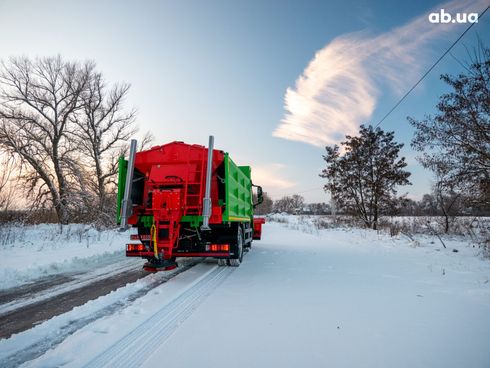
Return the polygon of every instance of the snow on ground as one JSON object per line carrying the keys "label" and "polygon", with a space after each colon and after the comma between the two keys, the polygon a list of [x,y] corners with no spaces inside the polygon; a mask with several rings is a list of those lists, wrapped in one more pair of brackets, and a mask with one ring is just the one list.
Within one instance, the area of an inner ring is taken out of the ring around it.
{"label": "snow on ground", "polygon": [[[488,367],[490,363],[490,263],[476,255],[477,250],[456,239],[446,241],[447,249],[431,237],[418,237],[416,243],[404,238],[393,238],[369,230],[351,229],[330,229],[314,231],[302,224],[308,232],[287,228],[292,223],[267,223],[263,229],[263,240],[255,243],[239,268],[224,272],[212,263],[201,264],[154,288],[150,292],[111,314],[87,324],[42,356],[25,364],[26,367],[64,366],[68,367],[97,366],[97,362],[104,362],[109,366],[133,366],[129,359],[137,357],[142,366],[205,367],[399,367]],[[27,331],[0,342],[0,352],[24,342],[32,332]],[[91,306],[125,292],[129,286],[78,308],[90,314]],[[56,329],[56,319],[68,317],[58,316],[33,329]]]}
{"label": "snow on ground", "polygon": [[129,238],[128,232],[121,233],[116,230],[99,231],[90,226],[76,224],[64,225],[61,233],[58,225],[44,224],[31,226],[4,226],[0,228],[0,289],[14,287],[34,280],[43,277],[66,272],[82,272],[90,269],[99,268],[112,263],[125,261],[124,247]]}

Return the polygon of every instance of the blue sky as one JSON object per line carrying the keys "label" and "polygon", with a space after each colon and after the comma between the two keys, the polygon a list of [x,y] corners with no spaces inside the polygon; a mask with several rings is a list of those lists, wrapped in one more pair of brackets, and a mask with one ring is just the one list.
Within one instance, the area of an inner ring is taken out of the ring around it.
{"label": "blue sky", "polygon": [[[139,110],[137,121],[141,132],[153,131],[156,145],[178,140],[206,145],[208,134],[214,134],[216,147],[228,151],[237,164],[251,164],[256,181],[275,198],[299,192],[309,201],[324,201],[328,198],[322,190],[323,180],[317,176],[323,166],[323,146],[356,129],[362,123],[377,122],[468,25],[430,24],[426,16],[435,9],[462,9],[472,12],[482,11],[488,1],[478,0],[447,3],[432,1],[403,2],[358,0],[332,1],[0,1],[0,59],[15,55],[43,56],[60,54],[70,60],[94,60],[109,82],[125,81],[132,85],[126,104]],[[439,79],[441,73],[459,73],[463,68],[449,55],[433,71],[430,75],[380,127],[395,131],[396,140],[403,142],[413,185],[399,189],[416,199],[430,190],[431,174],[419,167],[409,146],[413,132],[406,119],[407,115],[419,118],[433,111],[439,95],[447,89]],[[468,58],[466,49],[475,46],[477,34],[488,46],[490,31],[490,14],[486,14],[453,50],[453,55],[462,61]],[[303,75],[304,83],[297,81]]]}

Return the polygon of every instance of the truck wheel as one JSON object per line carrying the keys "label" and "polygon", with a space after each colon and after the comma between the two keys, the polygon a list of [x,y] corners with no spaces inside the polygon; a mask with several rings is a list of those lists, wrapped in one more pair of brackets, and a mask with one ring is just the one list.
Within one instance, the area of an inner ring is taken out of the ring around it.
{"label": "truck wheel", "polygon": [[[247,252],[249,251],[252,245],[252,237],[250,237],[248,242],[245,242],[244,245],[244,251]],[[250,230],[250,225],[246,224],[245,227],[245,232],[247,232],[247,234]]]}
{"label": "truck wheel", "polygon": [[250,250],[252,246],[252,240],[250,240],[250,242],[245,245],[245,249],[243,249],[247,252],[250,251]]}
{"label": "truck wheel", "polygon": [[233,267],[238,267],[240,264],[242,260],[243,256],[243,247],[244,249],[243,242],[243,236],[242,231],[240,227],[238,227],[237,239],[236,250],[237,254],[235,256],[236,258],[229,259],[229,265]]}
{"label": "truck wheel", "polygon": [[221,258],[219,259],[218,260],[218,266],[227,266],[228,260],[226,259]]}

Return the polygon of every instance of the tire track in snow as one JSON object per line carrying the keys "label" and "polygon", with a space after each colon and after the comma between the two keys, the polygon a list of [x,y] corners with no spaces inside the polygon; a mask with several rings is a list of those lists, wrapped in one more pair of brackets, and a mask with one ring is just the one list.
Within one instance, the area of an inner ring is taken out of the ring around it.
{"label": "tire track in snow", "polygon": [[[123,300],[109,304],[96,311],[93,314],[76,319],[72,319],[66,324],[53,331],[48,334],[42,334],[32,341],[30,345],[19,350],[11,352],[12,354],[0,359],[0,367],[5,368],[13,368],[18,367],[24,363],[37,358],[42,355],[47,351],[54,348],[64,341],[67,337],[89,324],[99,319],[113,314],[120,310],[125,308],[134,301],[145,295],[151,290],[168,281],[179,274],[185,272],[204,260],[197,257],[197,259],[189,259],[189,261],[176,269],[168,272],[164,278],[155,281],[128,296]],[[146,276],[151,278],[151,275]]]}
{"label": "tire track in snow", "polygon": [[177,297],[164,306],[160,310],[147,320],[96,357],[85,366],[86,368],[113,367],[135,367],[140,365],[154,352],[156,348],[167,340],[183,321],[185,321],[213,290],[217,287],[233,272],[235,268],[229,267],[219,267],[217,266],[210,271]]}
{"label": "tire track in snow", "polygon": [[[25,286],[20,286],[0,292],[0,317],[5,315],[12,311],[56,297],[68,292],[83,288],[89,285],[105,279],[129,272],[136,272],[141,270],[141,264],[137,264],[132,260],[127,260],[83,273],[69,274],[63,274],[52,276],[46,280],[38,287],[35,282]],[[51,279],[52,282],[47,281]]]}

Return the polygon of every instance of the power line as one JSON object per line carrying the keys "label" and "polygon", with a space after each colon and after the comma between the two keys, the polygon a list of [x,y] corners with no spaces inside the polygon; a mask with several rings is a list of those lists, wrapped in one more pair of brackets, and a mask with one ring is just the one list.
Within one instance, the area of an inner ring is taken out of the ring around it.
{"label": "power line", "polygon": [[[462,38],[476,23],[471,23],[466,29],[452,44],[436,61],[422,76],[401,98],[376,125],[375,127],[378,127],[406,98],[422,81],[435,67],[451,50]],[[490,7],[490,5],[479,15],[478,19],[481,19],[485,13]]]}
{"label": "power line", "polygon": [[466,71],[471,72],[469,68],[455,56],[450,51],[449,55],[462,67],[466,70]]}

